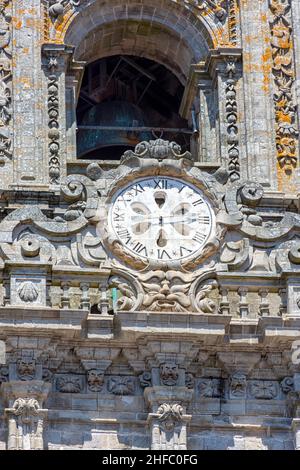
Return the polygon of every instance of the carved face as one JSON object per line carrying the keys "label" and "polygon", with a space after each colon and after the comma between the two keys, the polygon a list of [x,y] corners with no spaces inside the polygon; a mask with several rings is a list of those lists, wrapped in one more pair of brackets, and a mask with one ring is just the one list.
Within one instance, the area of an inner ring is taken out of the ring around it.
{"label": "carved face", "polygon": [[165,385],[172,386],[177,384],[179,373],[178,365],[174,363],[165,363],[161,365],[160,370],[160,374],[161,382]]}
{"label": "carved face", "polygon": [[245,392],[246,388],[247,380],[245,375],[240,373],[238,373],[230,377],[230,389],[231,393],[235,396],[243,396]]}
{"label": "carved face", "polygon": [[35,361],[32,359],[19,359],[17,362],[17,373],[20,379],[23,380],[30,380],[34,378],[35,374]]}
{"label": "carved face", "polygon": [[102,388],[104,381],[104,376],[103,372],[95,369],[93,369],[88,371],[87,382],[88,382],[88,386],[91,391],[100,391]]}
{"label": "carved face", "polygon": [[196,187],[174,178],[160,177],[155,178],[149,177],[132,184],[117,193],[113,199],[109,217],[109,227],[121,245],[137,257],[159,261],[182,260],[197,254],[204,246],[212,234],[214,223],[214,214],[210,204],[206,198]]}

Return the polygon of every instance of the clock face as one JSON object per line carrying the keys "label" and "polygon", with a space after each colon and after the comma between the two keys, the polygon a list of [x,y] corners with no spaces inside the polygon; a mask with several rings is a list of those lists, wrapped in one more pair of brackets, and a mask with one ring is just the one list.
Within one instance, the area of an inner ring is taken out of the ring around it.
{"label": "clock face", "polygon": [[180,260],[191,256],[202,249],[211,235],[215,222],[215,216],[210,204],[202,192],[193,186],[177,179],[166,177],[150,177],[136,181],[124,188],[114,196],[110,210],[109,219],[110,228],[114,231],[116,238],[130,251],[139,257],[160,261]]}

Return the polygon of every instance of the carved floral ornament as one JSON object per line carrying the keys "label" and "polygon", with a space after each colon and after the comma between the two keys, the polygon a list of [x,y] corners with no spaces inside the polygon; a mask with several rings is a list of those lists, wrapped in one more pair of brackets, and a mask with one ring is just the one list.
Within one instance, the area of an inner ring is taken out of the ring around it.
{"label": "carved floral ornament", "polygon": [[297,107],[294,100],[293,91],[295,79],[294,59],[292,41],[292,25],[291,0],[269,0],[269,5],[272,16],[270,23],[273,66],[272,70],[275,87],[275,92],[273,97],[275,109],[277,159],[280,166],[289,174],[297,164],[297,148],[298,136]]}

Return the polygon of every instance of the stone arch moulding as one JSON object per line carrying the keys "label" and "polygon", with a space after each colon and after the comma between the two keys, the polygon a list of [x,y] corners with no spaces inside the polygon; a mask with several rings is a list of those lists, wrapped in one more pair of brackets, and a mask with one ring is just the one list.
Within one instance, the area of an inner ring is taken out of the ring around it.
{"label": "stone arch moulding", "polygon": [[89,31],[103,24],[119,20],[147,20],[151,22],[154,17],[158,23],[177,31],[183,35],[189,35],[192,42],[196,32],[202,34],[210,48],[222,47],[232,45],[237,45],[238,9],[237,0],[153,0],[150,4],[145,0],[128,4],[124,1],[92,0],[44,0],[45,12],[45,21],[44,36],[45,42],[51,42],[77,45]]}
{"label": "stone arch moulding", "polygon": [[[236,0],[152,0],[151,5],[145,0],[135,1],[126,5],[124,1],[92,0],[49,0],[44,3],[45,11],[45,36],[44,53],[51,55],[59,53],[56,49],[69,50],[65,64],[66,82],[61,77],[58,84],[59,108],[65,101],[67,122],[61,120],[49,137],[50,152],[58,132],[67,136],[66,142],[56,152],[54,159],[62,168],[53,168],[53,158],[50,154],[51,183],[57,185],[67,161],[76,161],[76,97],[79,93],[84,65],[105,57],[121,54],[134,55],[154,60],[164,65],[175,74],[185,88],[179,113],[185,119],[192,121],[191,113],[193,108],[195,118],[192,124],[197,136],[192,143],[196,160],[217,166],[222,162],[231,161],[227,154],[231,150],[226,143],[228,139],[225,111],[214,105],[226,94],[226,63],[233,59],[239,61],[241,54],[237,46],[236,28],[238,11]],[[54,77],[54,62],[47,61],[45,74]],[[200,117],[200,106],[204,111]],[[205,87],[201,92],[200,83]],[[236,79],[240,78],[238,72]]]}

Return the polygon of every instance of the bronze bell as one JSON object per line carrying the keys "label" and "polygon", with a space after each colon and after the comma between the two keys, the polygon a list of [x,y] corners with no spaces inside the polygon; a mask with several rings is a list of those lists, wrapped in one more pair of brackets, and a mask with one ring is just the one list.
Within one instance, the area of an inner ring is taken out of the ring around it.
{"label": "bronze bell", "polygon": [[[93,153],[91,157],[97,157],[97,150],[114,147],[130,148],[134,148],[139,142],[151,139],[152,136],[150,132],[145,131],[127,130],[131,127],[135,128],[146,127],[147,125],[143,111],[136,105],[129,102],[116,100],[114,101],[104,102],[94,106],[84,115],[77,136],[77,142],[78,156],[81,157],[89,158],[89,154]],[[115,155],[116,160],[121,155]],[[122,131],[122,127],[127,128]],[[86,126],[85,130],[82,126]],[[118,128],[115,131],[114,127]],[[96,126],[93,128],[89,127]]]}

